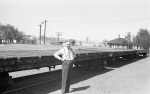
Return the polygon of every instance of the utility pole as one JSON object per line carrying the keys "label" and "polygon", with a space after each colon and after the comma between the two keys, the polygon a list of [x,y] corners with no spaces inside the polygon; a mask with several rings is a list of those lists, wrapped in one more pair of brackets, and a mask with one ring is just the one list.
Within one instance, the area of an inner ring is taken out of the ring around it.
{"label": "utility pole", "polygon": [[86,41],[89,42],[90,38],[91,37],[86,37]]}
{"label": "utility pole", "polygon": [[44,19],[45,24],[44,33],[44,46],[45,44],[45,40],[46,28],[46,22],[49,22],[45,20]]}
{"label": "utility pole", "polygon": [[130,49],[131,36],[131,33],[129,32],[127,33],[128,43],[128,49]]}
{"label": "utility pole", "polygon": [[58,34],[56,34],[58,37],[58,45],[59,43],[59,36],[63,35],[62,34],[61,32],[55,32]]}
{"label": "utility pole", "polygon": [[40,37],[40,46],[41,44],[41,25],[42,27],[41,23],[39,26],[40,26],[40,35],[39,33]]}

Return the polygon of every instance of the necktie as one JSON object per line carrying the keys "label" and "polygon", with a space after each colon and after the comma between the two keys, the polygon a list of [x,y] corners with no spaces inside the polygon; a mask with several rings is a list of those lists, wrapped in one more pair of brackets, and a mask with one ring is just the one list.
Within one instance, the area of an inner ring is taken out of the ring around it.
{"label": "necktie", "polygon": [[71,60],[70,54],[70,50],[68,48],[68,59]]}

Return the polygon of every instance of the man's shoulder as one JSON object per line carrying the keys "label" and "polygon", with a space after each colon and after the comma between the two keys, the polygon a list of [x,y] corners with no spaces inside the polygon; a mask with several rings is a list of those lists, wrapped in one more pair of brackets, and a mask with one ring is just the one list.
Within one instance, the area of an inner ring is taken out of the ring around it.
{"label": "man's shoulder", "polygon": [[63,48],[59,49],[59,51],[63,51],[65,48],[66,47],[61,47]]}

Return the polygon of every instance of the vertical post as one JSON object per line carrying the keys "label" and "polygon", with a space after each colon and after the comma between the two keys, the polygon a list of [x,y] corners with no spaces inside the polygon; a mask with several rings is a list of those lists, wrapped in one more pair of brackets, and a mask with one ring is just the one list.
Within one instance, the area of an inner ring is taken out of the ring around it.
{"label": "vertical post", "polygon": [[58,36],[58,45],[59,43],[59,34]]}
{"label": "vertical post", "polygon": [[90,37],[86,37],[86,41],[89,42],[90,41]]}
{"label": "vertical post", "polygon": [[39,33],[40,39],[40,46],[41,44],[41,24],[39,25],[40,27],[40,35]]}
{"label": "vertical post", "polygon": [[127,35],[128,41],[128,49],[130,49],[130,45],[131,39],[131,33],[129,31]]}
{"label": "vertical post", "polygon": [[13,80],[11,76],[9,76],[8,72],[0,72],[0,94],[2,94],[2,92],[4,92],[7,88],[13,84]]}
{"label": "vertical post", "polygon": [[61,36],[61,32],[56,32],[58,37],[58,45],[59,43],[59,36]]}
{"label": "vertical post", "polygon": [[46,22],[49,22],[45,20],[44,19],[45,24],[44,33],[44,46],[45,44],[45,40],[46,28]]}

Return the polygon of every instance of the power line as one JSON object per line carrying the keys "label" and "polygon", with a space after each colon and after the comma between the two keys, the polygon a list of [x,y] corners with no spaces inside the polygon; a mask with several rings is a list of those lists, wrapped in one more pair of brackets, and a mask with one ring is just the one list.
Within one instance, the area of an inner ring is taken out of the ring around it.
{"label": "power line", "polygon": [[124,19],[120,20],[116,19],[117,20],[113,19],[115,20],[107,20],[93,21],[64,21],[56,20],[52,20],[49,22],[60,23],[118,23],[131,22],[141,22],[145,21],[150,20],[150,18],[147,18],[143,19]]}

